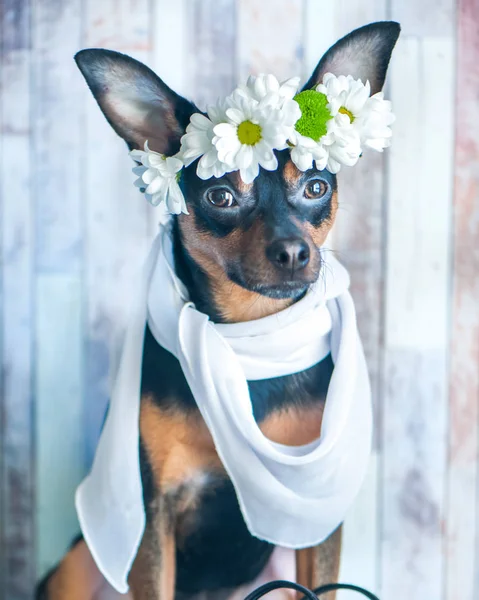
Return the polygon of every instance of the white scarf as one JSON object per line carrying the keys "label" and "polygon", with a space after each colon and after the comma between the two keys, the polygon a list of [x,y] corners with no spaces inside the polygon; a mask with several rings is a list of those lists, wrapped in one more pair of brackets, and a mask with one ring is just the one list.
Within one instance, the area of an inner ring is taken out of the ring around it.
{"label": "white scarf", "polygon": [[[372,419],[369,382],[362,347],[358,336],[354,306],[349,291],[349,274],[332,255],[324,253],[321,277],[302,299],[286,310],[255,321],[233,324],[214,324],[188,300],[186,289],[174,273],[170,227],[161,226],[146,263],[137,304],[129,326],[107,416],[91,471],[76,491],[76,506],[83,535],[98,567],[110,584],[120,593],[128,592],[127,578],[143,534],[145,521],[139,461],[139,418],[142,351],[146,321],[159,344],[177,357],[196,402],[212,436],[219,456],[234,485],[242,513],[249,530],[254,536],[280,546],[298,548],[313,546],[325,540],[343,520],[360,487],[366,471],[370,451]],[[305,370],[325,358],[330,351],[335,364],[328,391],[319,439],[307,445],[292,447],[274,443],[263,435],[253,416],[247,381],[283,376]]]}

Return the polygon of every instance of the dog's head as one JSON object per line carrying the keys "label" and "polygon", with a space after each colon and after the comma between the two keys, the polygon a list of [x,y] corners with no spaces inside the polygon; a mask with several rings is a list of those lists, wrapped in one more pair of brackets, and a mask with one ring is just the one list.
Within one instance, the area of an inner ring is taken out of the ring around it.
{"label": "dog's head", "polygon": [[[219,319],[229,321],[255,318],[278,310],[300,296],[319,276],[321,260],[319,251],[334,221],[337,208],[337,177],[326,170],[311,169],[303,173],[291,162],[289,151],[276,152],[279,165],[276,171],[262,170],[252,184],[244,184],[238,171],[204,181],[196,175],[196,161],[183,171],[181,185],[190,215],[177,216],[176,233],[180,248],[178,259],[191,294],[201,310],[205,310]],[[77,53],[76,61],[101,109],[114,129],[127,143],[130,148],[142,148],[147,139],[152,150],[168,155],[176,154],[191,115],[198,110],[192,103],[175,93],[145,65],[120,53],[99,49],[88,49]],[[399,35],[399,24],[381,21],[356,30],[335,44],[322,58],[303,89],[309,89],[321,82],[326,72],[369,80],[372,94],[382,90],[391,53]]]}

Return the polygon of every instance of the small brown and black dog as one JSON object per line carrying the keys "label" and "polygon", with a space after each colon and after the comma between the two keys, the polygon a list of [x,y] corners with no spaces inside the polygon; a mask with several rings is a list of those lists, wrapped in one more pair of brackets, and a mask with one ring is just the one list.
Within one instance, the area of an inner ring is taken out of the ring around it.
{"label": "small brown and black dog", "polygon": [[[133,600],[169,600],[198,596],[224,599],[236,588],[254,580],[267,565],[274,547],[250,535],[241,514],[236,496],[175,357],[158,345],[147,327],[143,353],[140,429],[141,472],[148,525],[129,577]],[[173,230],[175,267],[197,308],[218,323],[252,320],[280,311],[301,297],[320,274],[320,247],[324,242],[337,214],[337,178],[326,170],[298,171],[287,150],[276,153],[280,167],[274,172],[262,170],[252,184],[244,185],[237,172],[204,181],[196,176],[196,162],[184,170],[181,185],[190,214],[175,217]],[[177,153],[190,116],[199,109],[167,87],[149,68],[127,56],[103,49],[87,49],[76,54],[76,61],[104,115],[129,148],[142,148],[147,139],[152,150],[169,155]],[[254,414],[264,434],[276,442],[291,445],[306,444],[320,436],[323,409],[333,364],[329,356],[320,363],[299,374],[248,383]],[[323,57],[303,89],[314,88],[327,72],[369,80],[372,95],[382,89],[391,54],[401,27],[395,22],[378,22],[359,28],[335,44]],[[104,581],[81,537],[57,568],[39,585],[37,598],[52,600],[96,600],[118,597]],[[340,529],[320,546],[296,552],[298,582],[310,587],[337,580],[341,538]]]}

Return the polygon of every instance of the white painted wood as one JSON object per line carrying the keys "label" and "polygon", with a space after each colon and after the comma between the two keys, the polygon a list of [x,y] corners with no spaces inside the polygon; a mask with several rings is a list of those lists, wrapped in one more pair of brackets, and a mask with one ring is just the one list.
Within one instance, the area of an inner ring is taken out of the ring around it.
{"label": "white painted wood", "polygon": [[238,34],[237,57],[238,81],[244,81],[249,74],[266,73],[274,73],[280,80],[302,74],[303,43],[302,39],[303,3],[299,0],[263,0],[260,5],[256,0],[237,0],[237,22]]}
{"label": "white painted wood", "polygon": [[236,40],[235,5],[235,0],[190,0],[188,15],[188,46],[189,50],[188,73],[193,86],[192,98],[201,110],[205,109],[207,105],[216,102],[218,97],[227,95],[233,90],[237,83],[235,73],[235,44]]}
{"label": "white painted wood", "polygon": [[[343,538],[339,582],[350,583],[361,586],[374,593],[378,593],[377,566],[377,556],[379,549],[379,542],[377,526],[378,500],[378,459],[377,454],[373,452],[368,473],[360,493],[346,518],[343,528]],[[340,591],[337,595],[337,600],[349,600],[352,592]]]}
{"label": "white painted wood", "polygon": [[81,78],[73,62],[73,56],[80,46],[81,4],[79,0],[64,1],[61,11],[55,3],[38,3],[35,7],[31,32],[34,56],[33,83],[35,87],[34,101],[32,105],[32,116],[34,129],[36,228],[36,264],[38,269],[45,271],[79,272],[81,268],[82,238],[82,207],[80,183],[82,174],[81,124],[82,112],[80,101]]}
{"label": "white painted wood", "polygon": [[37,461],[36,486],[37,520],[36,524],[38,561],[37,569],[39,577],[53,567],[61,558],[79,531],[74,504],[74,492],[79,482],[85,474],[82,392],[82,343],[81,339],[82,319],[82,282],[79,277],[60,274],[39,274],[36,281],[36,344],[35,361],[36,383],[35,387],[36,405],[35,452]]}
{"label": "white painted wood", "polygon": [[447,387],[447,357],[450,275],[450,229],[452,178],[453,108],[453,46],[450,39],[402,39],[393,58],[391,83],[392,97],[397,118],[394,143],[390,151],[390,167],[388,193],[387,297],[385,331],[386,380],[384,402],[381,569],[382,573],[382,595],[393,600],[405,597],[412,599],[441,598],[444,582],[442,527],[445,514],[444,495],[446,460]]}
{"label": "white painted wood", "polygon": [[[85,343],[85,426],[86,464],[91,463],[108,402],[111,367],[118,353],[135,289],[132,284],[146,254],[148,241],[151,234],[149,227],[149,207],[144,198],[133,186],[132,162],[127,153],[126,145],[112,130],[83,82],[85,105],[84,139],[85,149],[83,192],[85,203],[85,226],[88,233],[85,252],[85,321],[84,337]],[[85,45],[119,50],[147,63],[151,47],[150,42],[148,1],[136,1],[133,12],[128,2],[101,1],[88,0],[85,4]]]}
{"label": "white painted wood", "polygon": [[187,26],[188,0],[178,0],[173,3],[167,0],[158,0],[151,5],[152,35],[152,56],[151,67],[176,92],[183,95],[190,95],[192,91],[192,86],[188,78],[188,64],[191,59],[188,52]]}
{"label": "white painted wood", "polygon": [[456,23],[455,16],[455,0],[391,0],[390,15],[392,19],[400,22],[403,28],[404,35],[421,37],[444,36],[453,37]]}
{"label": "white painted wood", "polygon": [[307,81],[319,61],[323,55],[338,39],[337,30],[337,2],[332,2],[329,0],[305,0],[303,22],[303,37],[304,50],[303,67],[303,81]]}
{"label": "white painted wood", "polygon": [[2,50],[0,55],[0,347],[0,597],[16,600],[29,600],[35,578],[34,559],[34,459],[32,446],[33,416],[32,380],[33,315],[31,277],[34,253],[31,138],[31,110],[32,98],[30,84],[31,59],[29,33],[30,5],[28,1],[5,1],[0,12],[0,37]]}

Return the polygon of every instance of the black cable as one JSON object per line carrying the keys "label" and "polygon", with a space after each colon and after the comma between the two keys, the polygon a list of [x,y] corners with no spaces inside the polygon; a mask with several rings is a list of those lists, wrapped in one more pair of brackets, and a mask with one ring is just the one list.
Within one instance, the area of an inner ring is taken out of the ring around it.
{"label": "black cable", "polygon": [[246,597],[245,600],[257,600],[273,590],[281,588],[286,588],[293,589],[300,592],[304,594],[304,598],[307,598],[309,600],[317,600],[317,596],[310,590],[296,583],[284,580],[277,580],[265,584],[257,588]]}
{"label": "black cable", "polygon": [[362,594],[370,600],[379,600],[377,596],[365,589],[351,584],[328,584],[317,588],[312,591],[296,583],[284,580],[277,580],[265,584],[257,588],[246,597],[245,600],[258,600],[273,590],[283,588],[293,589],[303,593],[304,595],[301,600],[317,600],[317,597],[328,592],[340,590],[350,590]]}
{"label": "black cable", "polygon": [[358,586],[353,585],[349,584],[328,584],[317,588],[313,590],[315,595],[318,596],[331,591],[342,590],[349,590],[357,592],[362,594],[370,600],[380,600],[377,596],[365,589]]}

